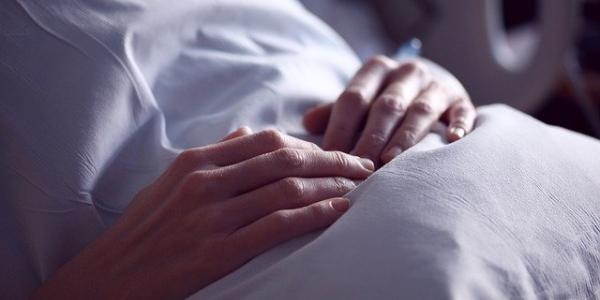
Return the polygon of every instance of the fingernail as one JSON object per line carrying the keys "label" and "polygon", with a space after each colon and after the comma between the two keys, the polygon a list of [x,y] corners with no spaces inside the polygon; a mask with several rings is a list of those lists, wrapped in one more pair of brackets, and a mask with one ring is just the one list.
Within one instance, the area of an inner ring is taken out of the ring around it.
{"label": "fingernail", "polygon": [[358,158],[362,166],[367,169],[371,171],[373,171],[375,170],[375,166],[373,161],[369,159],[365,158],[360,158],[360,157]]}
{"label": "fingernail", "polygon": [[460,139],[461,138],[463,138],[465,136],[466,132],[463,128],[459,127],[454,127],[450,129],[450,134],[454,135],[455,136]]}
{"label": "fingernail", "polygon": [[339,212],[345,212],[349,209],[350,205],[350,203],[348,199],[344,198],[337,198],[330,201],[329,204],[333,209]]}
{"label": "fingernail", "polygon": [[403,149],[401,147],[395,146],[391,148],[385,153],[385,158],[388,162],[399,155],[403,152]]}

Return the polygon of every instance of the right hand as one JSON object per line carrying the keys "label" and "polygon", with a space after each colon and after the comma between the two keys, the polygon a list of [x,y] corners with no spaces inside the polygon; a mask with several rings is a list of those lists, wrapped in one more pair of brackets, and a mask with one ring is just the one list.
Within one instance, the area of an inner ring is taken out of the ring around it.
{"label": "right hand", "polygon": [[461,139],[473,129],[477,112],[466,90],[455,76],[440,66],[426,59],[417,57],[400,61],[383,56],[374,56],[357,73],[335,103],[326,103],[310,109],[304,116],[304,125],[311,134],[323,134],[323,148],[327,150],[338,150],[371,159],[379,166],[387,163],[416,144],[428,134],[433,126],[441,120],[448,122],[447,140],[451,142]]}
{"label": "right hand", "polygon": [[235,133],[227,140],[213,145],[184,151],[160,178],[138,194],[118,222],[58,271],[35,292],[33,298],[56,299],[112,299],[133,297],[147,299],[184,298],[231,272],[259,254],[282,242],[330,225],[349,208],[349,200],[340,197],[355,187],[353,180],[364,180],[374,169],[373,162],[339,152],[325,152],[313,144],[283,135],[275,131],[264,131],[255,134]]}

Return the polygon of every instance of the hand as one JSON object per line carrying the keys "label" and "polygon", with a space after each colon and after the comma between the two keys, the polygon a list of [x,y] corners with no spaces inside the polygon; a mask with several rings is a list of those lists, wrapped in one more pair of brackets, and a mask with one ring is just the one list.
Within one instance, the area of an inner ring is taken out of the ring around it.
{"label": "hand", "polygon": [[381,162],[386,163],[421,140],[438,120],[445,118],[449,123],[447,137],[450,142],[460,139],[472,130],[476,116],[476,111],[466,91],[454,76],[431,62],[418,58],[402,63],[383,56],[375,56],[361,68],[335,103],[320,105],[310,110],[305,114],[304,123],[308,131],[314,134],[325,134],[322,147],[327,150],[340,150],[373,160],[377,165]]}
{"label": "hand", "polygon": [[353,180],[362,180],[372,173],[374,166],[370,161],[338,152],[324,152],[314,145],[273,131],[264,131],[253,135],[241,129],[218,144],[184,151],[160,178],[140,192],[116,224],[64,266],[35,292],[33,298],[54,299],[115,299],[119,298],[154,299],[173,299],[186,297],[239,267],[260,253],[284,241],[330,225],[349,208],[349,200],[338,198],[354,188]]}

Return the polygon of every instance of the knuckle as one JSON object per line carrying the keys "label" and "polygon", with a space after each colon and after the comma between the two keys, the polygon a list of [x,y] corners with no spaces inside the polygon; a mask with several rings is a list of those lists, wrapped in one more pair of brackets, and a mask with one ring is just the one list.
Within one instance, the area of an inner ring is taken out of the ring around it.
{"label": "knuckle", "polygon": [[279,131],[275,129],[266,129],[268,130],[261,131],[259,134],[260,139],[270,146],[270,148],[275,150],[280,149],[285,147],[285,138],[283,134]]}
{"label": "knuckle", "polygon": [[298,150],[292,149],[288,149],[284,148],[276,151],[275,154],[275,158],[282,167],[287,168],[297,168],[303,165],[305,160],[302,154]]}
{"label": "knuckle", "polygon": [[351,164],[348,159],[346,155],[342,152],[338,151],[333,151],[331,155],[334,163],[339,169],[344,169],[348,168]]}
{"label": "knuckle", "polygon": [[427,69],[425,65],[421,62],[414,60],[405,63],[401,65],[398,69],[398,71],[402,74],[409,74],[413,73],[419,76],[423,77],[427,73]]}
{"label": "knuckle", "polygon": [[202,171],[195,171],[185,176],[182,183],[181,188],[183,193],[188,195],[192,194],[197,194],[201,192],[203,188],[209,185],[212,179],[208,172]]}
{"label": "knuckle", "polygon": [[415,61],[408,61],[400,66],[398,69],[399,70],[405,72],[403,73],[408,73],[415,72],[420,68],[418,63]]}
{"label": "knuckle", "polygon": [[366,139],[371,148],[375,148],[380,147],[386,144],[387,143],[387,139],[385,135],[384,134],[379,132],[374,132],[376,133],[371,133],[367,135]]}
{"label": "knuckle", "polygon": [[276,227],[281,232],[285,232],[292,227],[293,220],[293,216],[290,211],[284,210],[280,210],[273,213],[272,212],[271,218],[272,216],[272,221]]}
{"label": "knuckle", "polygon": [[458,118],[454,120],[453,120],[451,124],[450,123],[451,127],[458,127],[464,129],[468,128],[467,127],[467,123],[465,119],[463,118]]}
{"label": "knuckle", "polygon": [[400,97],[396,96],[386,95],[382,95],[379,99],[375,104],[376,108],[385,113],[390,113],[399,115],[405,112],[406,108],[400,98]]}
{"label": "knuckle", "polygon": [[413,103],[411,107],[414,112],[419,114],[426,115],[431,115],[435,113],[435,110],[433,106],[428,99],[429,98],[421,98],[420,100]]}
{"label": "knuckle", "polygon": [[197,165],[202,160],[202,156],[201,152],[197,149],[188,149],[183,151],[176,157],[174,165],[175,164],[177,167],[182,168],[188,167],[191,165]]}
{"label": "knuckle", "polygon": [[401,132],[400,133],[400,142],[404,149],[407,146],[411,146],[415,144],[416,144],[417,139],[417,135],[415,131],[415,130],[408,129]]}
{"label": "knuckle", "polygon": [[304,196],[305,188],[303,181],[299,178],[284,178],[286,179],[282,179],[283,193],[288,197],[294,199],[302,198]]}
{"label": "knuckle", "polygon": [[411,65],[404,64],[394,69],[390,72],[389,77],[392,81],[401,80],[399,79],[405,78],[412,73],[416,71]]}
{"label": "knuckle", "polygon": [[319,146],[314,143],[310,142],[311,143],[307,143],[309,144],[309,148],[312,150],[316,150],[318,151],[322,150]]}
{"label": "knuckle", "polygon": [[326,218],[328,214],[327,211],[326,207],[325,207],[322,205],[312,205],[308,207],[309,214],[312,220],[320,220]]}
{"label": "knuckle", "polygon": [[384,55],[375,55],[368,59],[366,63],[367,66],[374,66],[372,67],[379,66],[388,66],[392,60],[393,59],[391,59]]}
{"label": "knuckle", "polygon": [[453,112],[455,113],[453,114],[460,116],[464,116],[468,114],[469,112],[469,111],[466,107],[462,106],[458,106],[460,107],[456,107]]}
{"label": "knuckle", "polygon": [[340,97],[339,102],[344,105],[358,109],[365,108],[368,106],[369,102],[364,92],[359,88],[355,87],[351,87],[344,91]]}
{"label": "knuckle", "polygon": [[452,112],[455,115],[460,117],[465,118],[474,114],[474,110],[475,110],[472,106],[464,104],[462,105],[455,106]]}
{"label": "knuckle", "polygon": [[346,193],[353,188],[354,184],[351,184],[347,179],[340,177],[334,177],[332,178],[333,182],[333,185],[338,195],[342,195]]}

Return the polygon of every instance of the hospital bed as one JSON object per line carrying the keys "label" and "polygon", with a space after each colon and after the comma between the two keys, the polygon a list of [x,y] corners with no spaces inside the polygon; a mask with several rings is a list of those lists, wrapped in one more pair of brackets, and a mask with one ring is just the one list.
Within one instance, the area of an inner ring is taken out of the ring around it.
{"label": "hospital bed", "polygon": [[[0,249],[0,298],[22,299],[117,220],[137,192],[164,171],[182,149],[213,143],[234,129],[246,124],[257,130],[276,127],[294,136],[307,136],[300,124],[302,111],[318,102],[333,101],[362,62],[342,38],[295,0],[269,2],[242,0],[200,1],[69,1],[19,0],[0,3],[0,192],[0,233],[4,245]],[[227,276],[190,297],[194,299],[367,299],[416,298],[425,299],[598,298],[600,259],[600,141],[545,124],[504,105],[482,106],[476,129],[464,139],[450,145],[436,132],[377,172],[349,195],[353,202],[351,209],[332,227],[273,248]]]}
{"label": "hospital bed", "polygon": [[509,30],[504,22],[504,8],[502,0],[421,1],[407,0],[398,1],[378,0],[371,1],[359,0],[301,0],[305,5],[339,32],[363,60],[378,53],[394,54],[401,45],[414,38],[418,38],[422,45],[422,55],[442,65],[459,78],[467,88],[475,103],[481,105],[493,103],[505,103],[517,109],[530,113],[539,110],[544,104],[560,76],[565,76],[570,87],[574,90],[576,103],[596,137],[600,137],[600,113],[587,93],[574,47],[580,24],[581,4],[580,0],[566,1],[557,0],[545,1],[534,1],[534,18]]}

